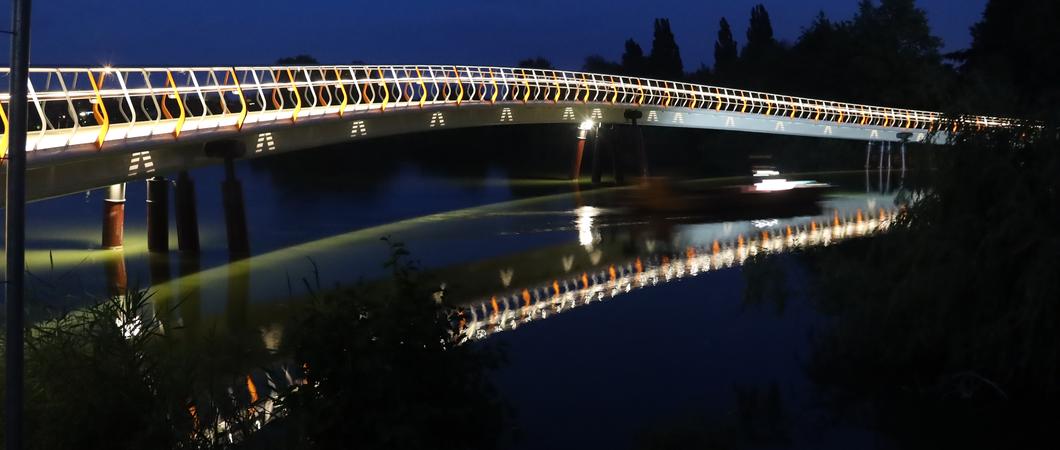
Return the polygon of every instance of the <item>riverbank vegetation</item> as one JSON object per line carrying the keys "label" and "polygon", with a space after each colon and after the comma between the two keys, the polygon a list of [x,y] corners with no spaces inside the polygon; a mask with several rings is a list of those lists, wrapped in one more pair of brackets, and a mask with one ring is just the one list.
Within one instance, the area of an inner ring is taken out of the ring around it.
{"label": "riverbank vegetation", "polygon": [[1060,280],[1056,275],[1060,260],[1060,244],[1055,231],[1060,219],[1057,196],[1060,188],[1060,146],[1055,129],[1027,142],[1019,131],[962,136],[954,146],[945,150],[932,189],[911,193],[919,199],[904,210],[888,233],[872,239],[811,253],[819,288],[817,307],[835,319],[834,326],[815,337],[815,351],[808,365],[811,377],[823,387],[839,416],[879,428],[907,448],[958,446],[965,448],[1023,448],[1049,435],[1056,414],[1040,414],[1060,400],[1060,351],[1055,344],[1060,334],[1055,318],[1060,314]]}
{"label": "riverbank vegetation", "polygon": [[89,449],[348,448],[352,441],[360,448],[459,448],[464,449],[495,448],[510,437],[510,412],[494,391],[485,374],[503,361],[500,351],[487,345],[455,345],[459,321],[437,290],[430,290],[401,244],[391,242],[390,280],[383,282],[324,290],[312,280],[303,280],[312,300],[290,306],[288,323],[247,336],[228,333],[183,334],[182,326],[164,311],[156,311],[148,290],[132,290],[48,321],[35,323],[26,333],[26,441],[28,449]]}

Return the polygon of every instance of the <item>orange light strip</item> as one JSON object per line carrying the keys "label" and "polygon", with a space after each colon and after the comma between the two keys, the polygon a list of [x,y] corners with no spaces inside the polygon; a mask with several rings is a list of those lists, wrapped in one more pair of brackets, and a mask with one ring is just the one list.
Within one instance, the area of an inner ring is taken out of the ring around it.
{"label": "orange light strip", "polygon": [[416,68],[417,77],[422,93],[418,106],[422,109],[425,104],[427,96],[427,90],[424,82],[422,76],[421,70],[418,68]]}
{"label": "orange light strip", "polygon": [[585,91],[586,91],[582,101],[583,103],[587,103],[589,98],[590,90],[585,76],[583,73],[582,77],[582,81],[585,87]]}
{"label": "orange light strip", "polygon": [[371,85],[371,73],[369,69],[364,69],[366,81],[363,86],[362,91],[362,99],[364,99],[369,106],[373,103],[375,98],[375,94],[374,90],[369,89]]}
{"label": "orange light strip", "polygon": [[236,123],[237,129],[241,130],[248,113],[248,105],[246,101],[237,77],[234,68],[230,68],[229,73],[235,85],[235,89],[239,96],[242,109]]}
{"label": "orange light strip", "polygon": [[100,94],[100,86],[104,80],[105,74],[100,75],[99,83],[98,84],[90,69],[87,73],[94,92],[96,102],[93,106],[93,113],[96,119],[97,123],[101,126],[100,131],[96,139],[97,149],[101,149],[105,140],[107,134],[109,130],[109,117]]}
{"label": "orange light strip", "polygon": [[389,89],[385,80],[385,76],[380,67],[377,71],[380,78],[379,82],[383,90],[384,97],[381,106],[381,112],[385,112],[385,110],[389,102]]}
{"label": "orange light strip", "polygon": [[490,73],[491,82],[493,90],[490,100],[491,104],[495,104],[498,96],[498,85],[497,85],[493,69],[491,68],[489,73]]}
{"label": "orange light strip", "polygon": [[341,92],[342,96],[342,100],[338,112],[339,117],[343,116],[345,108],[348,103],[348,95],[346,89],[343,85],[341,81],[341,74],[338,69],[333,69],[336,77],[338,92]]}
{"label": "orange light strip", "polygon": [[[316,96],[317,100],[317,107],[321,106],[322,101],[324,94],[325,83],[321,83],[318,87]],[[318,72],[322,77],[322,81],[326,81],[326,75],[321,68]],[[329,95],[328,104],[323,106],[330,106],[332,99],[333,101],[333,96]]]}
{"label": "orange light strip", "polygon": [[558,101],[560,97],[560,86],[558,82],[558,79],[554,71],[553,74],[553,81],[556,92],[553,99],[553,103],[558,103]]}
{"label": "orange light strip", "polygon": [[0,121],[2,121],[4,128],[4,133],[2,137],[0,137],[0,159],[6,157],[7,150],[8,146],[9,136],[9,125],[7,115],[5,111],[2,103],[0,103]]}
{"label": "orange light strip", "polygon": [[251,403],[257,403],[259,399],[259,395],[258,394],[257,389],[250,375],[246,375],[246,382],[248,393],[250,397]]}
{"label": "orange light strip", "polygon": [[456,101],[456,106],[460,106],[462,102],[464,94],[464,88],[458,70],[454,65],[453,69],[457,84],[458,88],[458,93]]}
{"label": "orange light strip", "polygon": [[292,122],[296,122],[298,118],[298,115],[301,109],[301,97],[297,87],[295,83],[293,75],[290,69],[285,69],[287,74],[296,98],[296,104],[294,110],[292,114]]}
{"label": "orange light strip", "polygon": [[638,88],[640,95],[636,105],[640,106],[643,105],[645,98],[645,92],[643,88],[643,86],[639,78],[637,80]]}
{"label": "orange light strip", "polygon": [[616,103],[618,94],[617,86],[614,80],[614,77],[611,77],[611,85],[613,94],[612,98],[610,102],[613,104]]}
{"label": "orange light strip", "polygon": [[522,70],[523,81],[525,89],[524,97],[522,101],[525,103],[529,100],[531,90],[526,76],[526,71]]}
{"label": "orange light strip", "polygon": [[[173,90],[173,96],[177,103],[180,110],[174,130],[174,137],[179,138],[181,131],[186,119],[185,109],[173,77],[171,71],[167,71],[167,83]],[[165,105],[165,98],[162,99],[163,111],[167,118],[168,119],[172,119],[173,117]]]}

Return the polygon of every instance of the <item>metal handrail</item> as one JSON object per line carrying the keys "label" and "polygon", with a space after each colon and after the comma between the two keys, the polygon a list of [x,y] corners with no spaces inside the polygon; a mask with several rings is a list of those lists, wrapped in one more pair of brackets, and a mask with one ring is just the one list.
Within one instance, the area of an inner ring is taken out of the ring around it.
{"label": "metal handrail", "polygon": [[[1010,119],[982,116],[966,116],[946,121],[939,112],[864,105],[665,80],[570,71],[479,66],[404,65],[319,65],[311,66],[162,67],[138,68],[30,68],[30,128],[27,151],[95,143],[100,148],[111,141],[169,134],[178,140],[184,131],[218,128],[241,128],[247,124],[290,121],[331,114],[338,116],[357,111],[421,108],[425,106],[510,103],[594,104],[683,108],[812,121],[840,125],[931,131],[955,131],[964,127],[1007,127],[1014,124]],[[0,115],[6,128],[9,97],[0,92]],[[6,150],[6,139],[0,142],[0,155]],[[8,73],[8,68],[0,68],[0,75]]]}

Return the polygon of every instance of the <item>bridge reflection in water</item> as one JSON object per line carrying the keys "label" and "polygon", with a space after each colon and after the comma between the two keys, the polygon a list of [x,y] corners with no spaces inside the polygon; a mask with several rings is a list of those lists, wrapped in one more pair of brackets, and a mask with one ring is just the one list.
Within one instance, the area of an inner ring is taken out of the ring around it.
{"label": "bridge reflection in water", "polygon": [[[780,227],[779,220],[757,220],[752,223],[761,230],[755,234],[740,234],[734,239],[723,241],[716,239],[708,245],[687,245],[682,248],[674,246],[615,263],[602,264],[576,274],[567,274],[551,281],[508,290],[470,303],[459,315],[461,342],[481,339],[498,332],[512,330],[525,323],[546,319],[567,311],[642,289],[697,276],[711,271],[740,266],[755,256],[775,255],[809,248],[826,246],[846,240],[885,232],[891,225],[901,208],[881,208],[869,213],[860,208],[852,210],[833,210],[831,218],[820,216]],[[591,251],[594,240],[591,215],[581,215],[577,220],[579,231],[579,243]],[[650,249],[663,243],[648,241],[645,246]],[[514,275],[510,271],[501,275],[510,279]],[[695,233],[695,225],[689,232]]]}

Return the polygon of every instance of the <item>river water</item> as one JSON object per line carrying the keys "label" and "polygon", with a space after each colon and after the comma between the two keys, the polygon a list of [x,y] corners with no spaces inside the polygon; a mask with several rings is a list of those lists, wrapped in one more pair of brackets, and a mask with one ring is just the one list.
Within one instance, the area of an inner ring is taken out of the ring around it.
{"label": "river water", "polygon": [[[845,448],[869,446],[878,438],[868,431],[835,425],[816,404],[815,389],[802,370],[813,332],[824,323],[809,302],[803,264],[796,257],[780,256],[780,275],[770,275],[787,294],[783,303],[749,301],[746,260],[760,253],[782,254],[803,246],[824,245],[873,232],[893,214],[899,178],[886,179],[882,173],[804,174],[790,176],[838,185],[816,207],[773,216],[773,210],[739,207],[706,215],[670,213],[650,217],[623,207],[628,188],[576,189],[564,179],[517,179],[499,166],[466,177],[425,169],[413,162],[399,163],[382,175],[339,174],[324,184],[315,176],[283,177],[282,159],[236,165],[243,186],[252,254],[234,262],[227,251],[220,187],[224,172],[218,166],[194,170],[203,251],[195,257],[147,254],[143,181],[127,185],[126,244],[123,251],[99,250],[102,192],[89,192],[31,204],[28,209],[28,261],[33,317],[42,317],[121,288],[152,287],[156,311],[171,311],[168,323],[188,325],[193,318],[266,331],[282,320],[283,305],[311,290],[380,277],[389,251],[381,236],[402,242],[450,299],[468,308],[465,340],[503,342],[509,362],[494,375],[503,396],[515,407],[521,438],[517,448],[622,448],[692,428],[722,435],[736,433],[766,448]],[[691,181],[700,186],[748,183],[748,178]]]}

